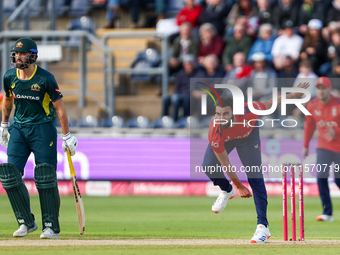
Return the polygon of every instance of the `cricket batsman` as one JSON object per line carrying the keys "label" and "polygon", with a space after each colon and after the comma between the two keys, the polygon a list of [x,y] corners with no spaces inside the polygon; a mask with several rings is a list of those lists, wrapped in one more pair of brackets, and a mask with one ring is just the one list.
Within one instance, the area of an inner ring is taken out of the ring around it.
{"label": "cricket batsman", "polygon": [[[221,191],[217,199],[212,206],[213,213],[221,213],[225,208],[229,199],[232,199],[236,194],[236,190],[232,184],[234,184],[242,198],[248,198],[252,196],[251,192],[243,185],[232,168],[228,155],[235,147],[245,169],[258,169],[251,171],[246,171],[248,181],[253,192],[255,205],[257,214],[257,227],[255,233],[251,239],[251,243],[265,243],[271,235],[269,230],[267,218],[267,193],[263,178],[261,155],[261,143],[258,127],[251,127],[258,125],[253,122],[252,126],[246,125],[240,125],[240,123],[246,123],[250,120],[258,119],[260,116],[249,111],[248,103],[244,103],[244,115],[233,115],[233,98],[222,96],[221,99],[222,104],[218,101],[215,110],[215,115],[210,124],[209,129],[209,144],[206,150],[202,166],[205,170],[209,166],[221,165],[226,172],[232,183],[227,180],[223,171],[216,171],[212,173],[208,171],[205,172],[215,186],[219,186]],[[265,110],[271,108],[272,104],[272,99],[264,102],[253,101],[253,107],[258,110]],[[304,93],[295,92],[286,95],[287,100],[301,97]],[[304,82],[297,87],[307,89],[310,85]],[[281,96],[280,95],[277,100],[279,106],[281,103]]]}
{"label": "cricket batsman", "polygon": [[308,156],[309,151],[308,149],[309,143],[313,136],[315,130],[318,129],[317,146],[317,157],[316,168],[321,170],[317,172],[317,181],[323,210],[323,214],[316,218],[317,221],[322,221],[333,222],[332,207],[328,183],[329,172],[334,161],[336,171],[334,171],[335,183],[340,189],[340,174],[339,170],[340,160],[340,99],[331,95],[332,85],[331,81],[326,77],[319,77],[316,82],[316,89],[317,97],[310,101],[307,105],[307,110],[313,115],[306,116],[304,127],[304,140],[303,157]]}
{"label": "cricket batsman", "polygon": [[[2,120],[0,130],[0,144],[7,149],[8,163],[0,164],[0,177],[3,187],[6,191],[19,226],[18,230],[13,233],[13,237],[23,237],[38,229],[34,216],[31,211],[29,193],[22,179],[25,166],[29,156],[33,152],[35,159],[34,179],[39,195],[41,209],[43,230],[40,239],[58,239],[60,230],[58,217],[59,217],[60,200],[57,183],[56,169],[57,165],[57,131],[53,121],[57,112],[61,124],[63,142],[62,146],[64,151],[69,150],[72,156],[76,153],[77,141],[76,137],[72,136],[69,131],[67,115],[64,106],[61,93],[53,75],[35,64],[38,56],[37,44],[31,38],[21,38],[15,42],[10,59],[14,67],[6,72],[3,78],[3,82],[5,95],[3,99],[2,112]],[[15,107],[13,124],[9,126],[9,119],[14,103]]]}

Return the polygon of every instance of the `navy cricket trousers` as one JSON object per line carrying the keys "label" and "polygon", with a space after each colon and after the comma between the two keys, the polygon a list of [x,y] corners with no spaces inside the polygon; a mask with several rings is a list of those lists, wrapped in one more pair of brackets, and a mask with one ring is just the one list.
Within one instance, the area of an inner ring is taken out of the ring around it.
{"label": "navy cricket trousers", "polygon": [[[258,128],[254,128],[250,135],[246,138],[240,139],[236,139],[229,141],[224,144],[226,150],[228,154],[236,147],[237,152],[244,167],[258,166],[259,171],[246,172],[249,183],[253,192],[253,196],[257,214],[257,224],[261,224],[268,225],[267,216],[267,195],[266,188],[264,183],[261,165],[262,164],[261,157],[261,143]],[[225,176],[223,172],[217,172],[211,173],[206,171],[207,176],[211,179],[215,186],[218,185],[223,190],[229,192],[231,189],[231,185]],[[205,170],[207,166],[215,166],[220,164],[214,152],[209,144],[206,151],[202,165]]]}
{"label": "navy cricket trousers", "polygon": [[[320,196],[322,202],[323,210],[323,214],[330,215],[332,215],[332,206],[329,189],[328,183],[329,171],[332,163],[340,165],[340,154],[339,152],[335,152],[324,149],[317,149],[317,166],[321,165],[320,167],[321,171],[317,173],[317,180]],[[334,170],[335,181],[336,185],[340,188],[340,170],[336,171]],[[327,164],[327,167],[326,165],[322,164]]]}

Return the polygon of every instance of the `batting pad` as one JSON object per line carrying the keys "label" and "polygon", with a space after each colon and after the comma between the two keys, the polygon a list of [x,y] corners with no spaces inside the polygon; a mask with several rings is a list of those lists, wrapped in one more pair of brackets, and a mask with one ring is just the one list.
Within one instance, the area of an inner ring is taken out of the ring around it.
{"label": "batting pad", "polygon": [[29,228],[34,227],[34,217],[31,213],[30,206],[30,200],[29,196],[28,191],[22,179],[21,173],[19,171],[14,165],[8,163],[0,164],[0,177],[3,187],[6,191],[9,199],[16,218],[19,225],[24,224]]}
{"label": "batting pad", "polygon": [[35,167],[35,181],[39,194],[42,217],[43,230],[47,227],[51,228],[55,233],[59,233],[60,229],[58,217],[59,217],[60,200],[57,183],[56,170],[52,165],[44,163],[45,164],[40,164]]}

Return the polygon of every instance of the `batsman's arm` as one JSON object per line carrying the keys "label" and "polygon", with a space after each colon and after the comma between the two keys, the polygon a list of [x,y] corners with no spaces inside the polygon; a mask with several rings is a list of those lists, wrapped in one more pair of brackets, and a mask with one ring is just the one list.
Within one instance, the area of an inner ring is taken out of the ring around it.
{"label": "batsman's arm", "polygon": [[4,96],[3,98],[2,107],[2,122],[8,122],[9,120],[10,115],[13,107],[13,103],[14,101],[13,97],[8,97]]}
{"label": "batsman's arm", "polygon": [[221,164],[227,172],[227,174],[230,179],[234,184],[238,190],[241,197],[250,197],[252,196],[249,190],[242,184],[237,175],[233,170],[233,169],[229,161],[228,153],[224,150],[222,153],[218,153],[214,152],[217,158]]}
{"label": "batsman's arm", "polygon": [[69,127],[67,114],[65,109],[64,104],[62,99],[59,99],[54,102],[53,103],[53,104],[56,109],[61,126],[62,130],[62,133],[65,135],[69,133]]}

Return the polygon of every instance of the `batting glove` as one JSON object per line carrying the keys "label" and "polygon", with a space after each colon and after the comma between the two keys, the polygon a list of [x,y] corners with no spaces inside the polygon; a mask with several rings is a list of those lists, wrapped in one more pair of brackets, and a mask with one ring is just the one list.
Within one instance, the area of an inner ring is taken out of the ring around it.
{"label": "batting glove", "polygon": [[62,135],[63,142],[62,145],[63,150],[65,153],[67,149],[70,152],[71,156],[75,155],[76,149],[78,142],[76,137],[75,136],[71,136],[70,132],[65,135]]}
{"label": "batting glove", "polygon": [[5,148],[9,147],[8,146],[9,138],[10,138],[10,134],[8,132],[9,122],[1,122],[0,131],[0,144]]}

